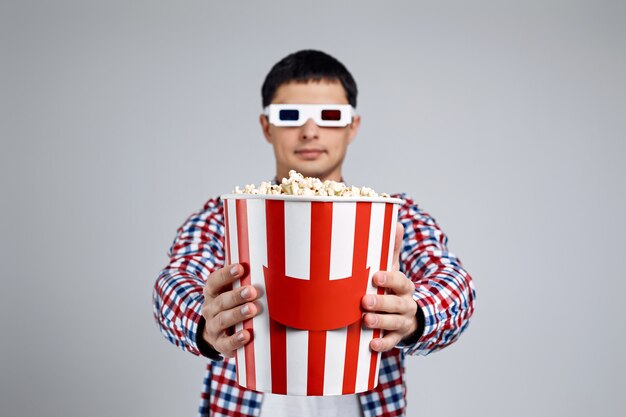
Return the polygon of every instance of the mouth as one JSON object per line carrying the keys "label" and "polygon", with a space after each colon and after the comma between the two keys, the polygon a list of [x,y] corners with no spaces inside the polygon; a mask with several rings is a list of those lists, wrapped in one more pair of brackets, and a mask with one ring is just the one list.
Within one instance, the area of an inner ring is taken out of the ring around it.
{"label": "mouth", "polygon": [[322,149],[300,149],[295,151],[295,154],[301,158],[301,159],[308,160],[314,160],[318,158],[323,154],[327,152],[326,151]]}

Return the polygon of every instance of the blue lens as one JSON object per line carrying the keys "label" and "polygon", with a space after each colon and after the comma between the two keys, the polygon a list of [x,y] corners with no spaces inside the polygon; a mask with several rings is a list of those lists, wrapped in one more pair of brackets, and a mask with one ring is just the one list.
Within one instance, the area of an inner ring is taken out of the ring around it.
{"label": "blue lens", "polygon": [[279,119],[282,121],[295,121],[299,120],[299,110],[280,110],[279,113]]}

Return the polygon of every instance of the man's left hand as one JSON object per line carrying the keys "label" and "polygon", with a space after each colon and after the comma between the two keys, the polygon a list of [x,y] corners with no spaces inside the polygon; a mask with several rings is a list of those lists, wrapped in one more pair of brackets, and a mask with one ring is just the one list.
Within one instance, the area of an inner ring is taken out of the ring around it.
{"label": "man's left hand", "polygon": [[376,272],[373,277],[374,285],[380,288],[386,288],[389,293],[382,295],[368,294],[363,297],[361,303],[364,310],[368,312],[364,317],[365,325],[370,328],[386,330],[383,337],[373,339],[370,343],[371,350],[384,352],[392,349],[403,339],[413,334],[418,328],[416,313],[418,307],[412,296],[415,290],[414,283],[399,271],[399,255],[401,247],[403,234],[403,226],[397,222],[394,252],[394,264],[392,270],[388,272],[382,271]]}

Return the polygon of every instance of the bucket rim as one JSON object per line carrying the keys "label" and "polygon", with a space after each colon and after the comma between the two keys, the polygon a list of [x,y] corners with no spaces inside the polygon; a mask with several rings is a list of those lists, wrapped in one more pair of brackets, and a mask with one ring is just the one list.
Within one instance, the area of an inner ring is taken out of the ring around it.
{"label": "bucket rim", "polygon": [[404,200],[398,198],[376,197],[356,197],[318,196],[305,196],[283,195],[255,194],[222,194],[219,199],[226,200],[250,199],[273,200],[278,200],[298,202],[362,202],[385,203],[391,203],[400,205],[404,205]]}

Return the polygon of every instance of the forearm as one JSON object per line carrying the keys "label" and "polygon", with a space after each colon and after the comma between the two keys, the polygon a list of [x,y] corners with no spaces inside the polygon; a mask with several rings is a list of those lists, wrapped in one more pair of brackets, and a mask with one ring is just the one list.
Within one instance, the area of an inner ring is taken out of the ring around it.
{"label": "forearm", "polygon": [[198,326],[201,316],[201,309],[203,301],[203,280],[190,274],[166,267],[161,273],[155,283],[153,293],[153,314],[162,334],[172,343],[185,351],[189,351],[195,355],[200,355],[197,343]]}
{"label": "forearm", "polygon": [[422,330],[419,338],[407,348],[407,354],[413,354],[426,355],[443,348],[455,342],[467,327],[474,310],[475,292],[471,276],[462,268],[460,264],[455,262],[438,268],[423,278],[415,281],[416,289],[413,298],[417,303],[421,314],[418,314],[418,320],[424,320],[421,324]]}

